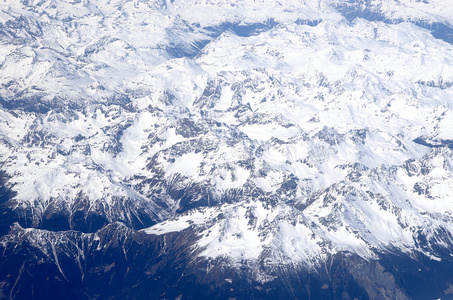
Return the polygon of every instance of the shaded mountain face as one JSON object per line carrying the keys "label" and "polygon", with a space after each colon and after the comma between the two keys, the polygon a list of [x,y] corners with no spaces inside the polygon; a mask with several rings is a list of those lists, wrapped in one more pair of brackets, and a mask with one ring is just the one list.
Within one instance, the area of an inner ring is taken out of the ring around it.
{"label": "shaded mountain face", "polygon": [[0,5],[0,298],[23,299],[108,299],[112,298],[187,299],[213,298],[262,299],[453,299],[453,130],[453,7],[449,0],[423,1],[188,1],[39,1],[7,1]]}

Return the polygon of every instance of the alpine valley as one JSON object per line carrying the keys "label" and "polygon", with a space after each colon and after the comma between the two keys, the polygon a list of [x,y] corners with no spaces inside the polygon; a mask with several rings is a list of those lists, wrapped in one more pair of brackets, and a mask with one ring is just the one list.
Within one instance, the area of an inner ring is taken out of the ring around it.
{"label": "alpine valley", "polygon": [[418,299],[453,299],[453,0],[7,0],[0,0],[0,299]]}

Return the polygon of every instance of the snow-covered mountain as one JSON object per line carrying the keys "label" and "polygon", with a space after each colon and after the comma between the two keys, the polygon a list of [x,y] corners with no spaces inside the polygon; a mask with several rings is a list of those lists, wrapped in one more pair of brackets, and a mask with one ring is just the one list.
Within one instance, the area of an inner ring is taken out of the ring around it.
{"label": "snow-covered mountain", "polygon": [[[0,298],[115,297],[194,298],[200,289],[208,289],[202,297],[264,298],[401,299],[452,298],[453,274],[447,271],[452,265],[453,237],[453,4],[449,0],[351,1],[217,1],[141,1],[137,0],[87,1],[10,1],[0,2],[0,186],[1,222]],[[37,280],[41,271],[48,274],[49,281]],[[31,261],[23,264],[20,257]],[[428,284],[434,288],[421,290]]]}

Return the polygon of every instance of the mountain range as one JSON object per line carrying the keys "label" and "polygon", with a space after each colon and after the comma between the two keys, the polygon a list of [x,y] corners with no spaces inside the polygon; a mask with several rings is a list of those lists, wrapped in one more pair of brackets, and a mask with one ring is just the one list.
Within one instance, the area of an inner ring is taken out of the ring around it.
{"label": "mountain range", "polygon": [[453,6],[450,0],[333,0],[282,1],[254,0],[110,0],[9,0],[0,3],[0,299],[453,299]]}

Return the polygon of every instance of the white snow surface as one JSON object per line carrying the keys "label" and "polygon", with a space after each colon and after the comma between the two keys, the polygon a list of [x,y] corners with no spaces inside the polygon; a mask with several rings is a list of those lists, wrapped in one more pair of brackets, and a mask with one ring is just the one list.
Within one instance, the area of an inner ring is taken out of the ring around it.
{"label": "white snow surface", "polygon": [[[16,192],[14,200],[17,208],[31,207],[36,214],[42,214],[53,200],[69,207],[82,197],[94,204],[114,205],[115,199],[126,198],[149,203],[162,222],[144,231],[150,234],[165,234],[194,229],[199,239],[195,245],[205,257],[257,260],[267,251],[281,254],[284,260],[308,263],[328,253],[350,251],[366,258],[374,258],[378,252],[396,248],[407,253],[422,252],[436,260],[435,246],[421,247],[418,242],[423,234],[431,244],[450,245],[453,231],[453,145],[453,45],[434,37],[429,30],[416,25],[439,23],[452,27],[453,7],[450,0],[422,1],[371,1],[370,9],[394,22],[371,21],[363,19],[347,20],[338,9],[346,1],[260,1],[180,0],[170,1],[102,0],[69,2],[52,0],[36,1],[0,1],[0,22],[4,29],[0,42],[0,170],[6,174],[6,186]],[[179,216],[178,210],[185,205],[176,191],[192,195],[194,204],[199,201],[214,207],[193,209]],[[439,238],[438,232],[449,233]]]}

